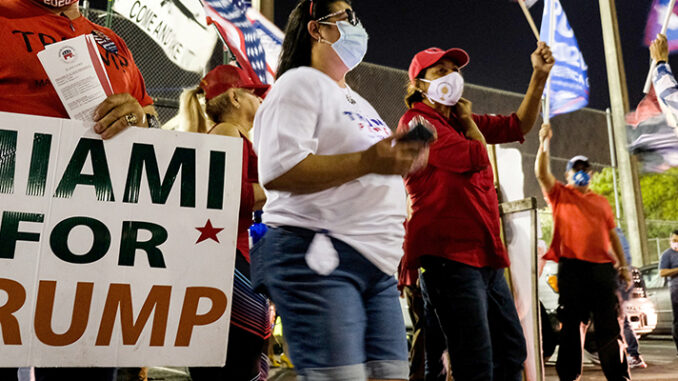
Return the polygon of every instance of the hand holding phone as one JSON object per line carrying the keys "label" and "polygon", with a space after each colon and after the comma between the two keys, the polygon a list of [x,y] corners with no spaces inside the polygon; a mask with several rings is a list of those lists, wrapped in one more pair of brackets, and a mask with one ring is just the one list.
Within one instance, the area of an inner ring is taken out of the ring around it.
{"label": "hand holding phone", "polygon": [[420,116],[416,116],[407,124],[410,128],[408,132],[397,140],[400,142],[411,141],[417,141],[425,143],[430,143],[435,140],[436,136],[434,127],[427,120]]}

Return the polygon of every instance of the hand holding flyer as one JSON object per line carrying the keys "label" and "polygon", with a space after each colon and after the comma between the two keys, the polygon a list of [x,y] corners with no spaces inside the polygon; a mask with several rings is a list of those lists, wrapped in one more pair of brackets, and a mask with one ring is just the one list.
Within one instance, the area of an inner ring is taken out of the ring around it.
{"label": "hand holding flyer", "polygon": [[113,94],[112,88],[98,50],[96,43],[91,35],[83,35],[49,45],[42,51],[38,53],[38,57],[55,89],[70,118],[91,122],[93,110],[108,96]]}

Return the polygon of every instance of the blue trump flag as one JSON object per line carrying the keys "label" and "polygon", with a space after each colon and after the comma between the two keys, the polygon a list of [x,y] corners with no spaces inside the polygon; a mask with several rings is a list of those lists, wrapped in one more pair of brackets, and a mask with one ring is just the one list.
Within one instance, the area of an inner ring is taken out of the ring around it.
{"label": "blue trump flag", "polygon": [[[582,108],[588,104],[589,90],[588,68],[580,51],[573,31],[568,22],[562,6],[558,0],[545,0],[540,33],[540,40],[548,42],[556,62],[550,74],[551,85],[550,104],[550,117]],[[553,4],[555,25],[553,41],[549,43],[550,18],[551,1]]]}
{"label": "blue trump flag", "polygon": [[[654,0],[648,17],[648,21],[646,26],[644,42],[646,46],[650,46],[651,42],[655,39],[657,35],[662,30],[662,21],[664,20],[670,0]],[[672,52],[678,50],[678,15],[676,15],[676,7],[675,5],[670,18],[666,33],[669,50]]]}

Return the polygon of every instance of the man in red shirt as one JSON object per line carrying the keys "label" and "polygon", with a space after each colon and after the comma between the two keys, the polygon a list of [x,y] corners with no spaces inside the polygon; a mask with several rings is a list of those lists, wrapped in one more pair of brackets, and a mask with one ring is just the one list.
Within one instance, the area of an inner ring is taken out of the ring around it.
{"label": "man in red shirt", "polygon": [[151,97],[147,94],[144,81],[124,41],[111,30],[93,23],[80,14],[76,0],[3,0],[0,5],[0,39],[3,43],[3,53],[0,57],[0,111],[64,118],[68,118],[66,111],[37,57],[37,53],[43,50],[46,45],[85,34],[93,34],[114,91],[96,110],[92,118],[96,123],[93,129],[105,139],[113,136],[130,125],[146,127],[150,124],[158,124]]}
{"label": "man in red shirt", "polygon": [[[1,0],[0,5],[0,39],[4,51],[0,56],[0,111],[64,118],[69,116],[36,55],[48,44],[86,34],[93,34],[114,92],[95,110],[92,120],[97,123],[92,128],[106,140],[131,125],[142,127],[159,127],[156,113],[152,105],[152,100],[146,91],[145,83],[124,41],[111,30],[91,22],[80,14],[77,0]],[[36,381],[71,379],[76,380],[115,380],[115,368],[35,368]],[[15,368],[0,369],[0,380],[16,380],[17,373]]]}
{"label": "man in red shirt", "polygon": [[531,56],[533,72],[526,94],[517,112],[507,116],[472,114],[470,101],[462,98],[463,80],[459,72],[469,61],[468,53],[460,49],[443,50],[432,48],[417,53],[410,64],[408,94],[405,100],[409,109],[400,120],[398,130],[406,130],[414,119],[424,119],[436,129],[437,140],[431,144],[427,166],[406,178],[406,187],[412,203],[412,215],[406,226],[404,268],[423,267],[420,281],[424,300],[432,305],[445,336],[454,380],[521,380],[526,348],[521,326],[503,271],[510,263],[501,239],[497,195],[494,188],[493,175],[485,143],[492,144],[523,141],[523,136],[531,130],[539,111],[541,95],[549,72],[555,62],[547,45],[541,41]]}
{"label": "man in red shirt", "polygon": [[559,261],[558,276],[559,300],[558,317],[561,322],[560,346],[556,368],[561,381],[579,380],[582,372],[583,339],[592,314],[595,328],[595,338],[603,371],[608,380],[631,380],[620,325],[620,303],[616,292],[618,288],[617,278],[620,274],[626,282],[630,282],[630,276],[620,241],[615,229],[615,222],[608,200],[588,189],[592,169],[586,156],[575,156],[568,162],[566,171],[567,185],[558,182],[549,170],[549,152],[544,150],[544,140],[552,137],[550,125],[544,124],[540,131],[540,146],[536,156],[535,173],[541,187],[552,209],[554,225],[553,238],[550,248],[544,258]]}

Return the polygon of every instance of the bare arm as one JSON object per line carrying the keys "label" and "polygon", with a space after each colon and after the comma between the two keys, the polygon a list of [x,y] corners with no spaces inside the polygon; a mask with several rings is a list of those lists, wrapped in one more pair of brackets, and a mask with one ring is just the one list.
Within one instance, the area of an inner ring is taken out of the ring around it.
{"label": "bare arm", "polygon": [[674,268],[672,269],[660,269],[659,275],[663,277],[668,277],[678,275],[678,268]]}
{"label": "bare arm", "polygon": [[266,201],[266,196],[262,187],[257,183],[252,183],[253,190],[254,196],[254,201],[253,210],[261,210],[263,207]]}
{"label": "bare arm", "polygon": [[338,186],[370,173],[393,175],[397,174],[402,175],[406,174],[410,169],[414,160],[424,145],[418,142],[398,142],[392,146],[393,136],[376,143],[366,151],[345,154],[331,155],[317,155],[311,154],[291,169],[277,178],[263,185],[266,189],[298,193],[312,193]]}
{"label": "bare arm", "polygon": [[541,99],[548,76],[551,69],[556,62],[552,55],[550,49],[546,43],[539,41],[536,49],[531,55],[531,59],[533,67],[533,72],[525,95],[516,113],[520,121],[520,128],[525,136],[533,127],[536,121],[541,105]]}
{"label": "bare arm", "polygon": [[543,124],[540,130],[539,135],[540,143],[535,162],[535,175],[543,191],[548,194],[552,189],[555,184],[556,180],[550,169],[550,157],[549,152],[544,150],[544,140],[552,138],[552,132],[549,124]]}

